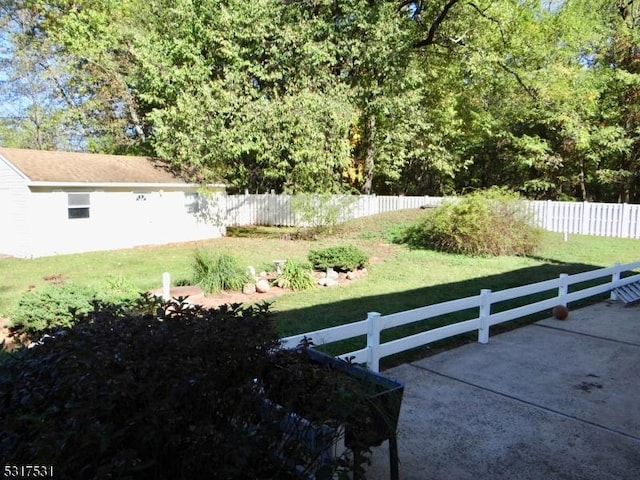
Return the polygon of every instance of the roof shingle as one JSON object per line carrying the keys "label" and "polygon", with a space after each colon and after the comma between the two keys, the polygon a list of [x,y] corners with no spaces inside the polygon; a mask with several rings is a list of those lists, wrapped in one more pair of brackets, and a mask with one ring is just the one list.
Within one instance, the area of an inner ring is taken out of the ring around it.
{"label": "roof shingle", "polygon": [[150,157],[130,156],[68,152],[21,149],[0,147],[0,155],[10,162],[33,182],[78,183],[155,183],[186,184],[183,180],[173,175],[165,169],[159,161]]}

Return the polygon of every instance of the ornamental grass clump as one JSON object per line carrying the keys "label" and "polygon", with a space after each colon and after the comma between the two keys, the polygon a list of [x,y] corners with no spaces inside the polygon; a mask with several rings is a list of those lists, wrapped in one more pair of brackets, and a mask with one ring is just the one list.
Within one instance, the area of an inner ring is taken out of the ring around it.
{"label": "ornamental grass clump", "polygon": [[307,263],[294,260],[287,260],[284,265],[282,271],[278,276],[276,281],[279,287],[291,289],[295,291],[305,290],[314,287],[316,283],[312,273],[311,266]]}
{"label": "ornamental grass clump", "polygon": [[532,254],[541,242],[541,229],[533,225],[531,217],[526,211],[518,194],[501,188],[493,188],[488,190],[475,192],[456,200],[445,202],[423,221],[407,229],[404,236],[404,242],[415,248],[428,248],[444,252],[480,256],[516,255],[523,256]]}
{"label": "ornamental grass clump", "polygon": [[204,293],[218,293],[225,290],[242,290],[243,285],[251,280],[237,258],[229,254],[225,253],[214,255],[204,250],[200,249],[195,251],[192,266],[193,277],[194,283],[200,287]]}

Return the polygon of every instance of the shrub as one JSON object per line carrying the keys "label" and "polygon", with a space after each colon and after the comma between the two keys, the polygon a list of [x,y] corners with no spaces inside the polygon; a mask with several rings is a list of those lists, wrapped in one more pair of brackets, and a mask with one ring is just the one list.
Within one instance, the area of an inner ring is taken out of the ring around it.
{"label": "shrub", "polygon": [[130,308],[135,305],[140,296],[140,291],[131,280],[121,275],[117,275],[106,279],[98,289],[96,296],[97,299],[104,303],[115,304],[125,308]]}
{"label": "shrub", "polygon": [[350,245],[346,246],[337,246],[316,250],[312,250],[308,255],[308,259],[316,269],[324,270],[328,268],[331,268],[337,271],[351,271],[365,266],[368,260],[368,256],[355,246]]}
{"label": "shrub", "polygon": [[4,339],[0,344],[0,365],[1,367],[3,361],[8,358],[11,354],[10,350],[6,347],[6,342]]}
{"label": "shrub", "polygon": [[[304,224],[308,225],[312,236],[325,231],[331,232],[339,222],[344,220],[345,212],[358,198],[350,195],[336,195],[329,193],[303,193],[294,195],[291,199],[291,209],[299,218]],[[297,237],[304,238],[307,236],[302,232],[298,232]]]}
{"label": "shrub", "polygon": [[96,297],[97,291],[89,288],[69,283],[63,284],[49,284],[24,293],[20,298],[17,306],[11,315],[10,331],[15,335],[24,336],[31,340],[39,338],[43,333],[63,327],[69,327],[74,323],[77,316],[89,312],[92,307],[92,302]]}
{"label": "shrub", "polygon": [[262,394],[256,382],[266,372],[278,340],[267,304],[244,307],[228,305],[215,309],[205,309],[173,301],[165,302],[149,297],[148,302],[138,307],[144,314],[123,313],[119,308],[96,309],[78,320],[75,326],[44,340],[30,349],[23,348],[3,358],[0,373],[0,460],[5,464],[53,464],[57,470],[56,477],[85,479],[112,478],[159,479],[244,479],[291,478],[281,472],[281,460],[272,453],[282,445],[282,416],[266,418],[258,406],[262,404]]}
{"label": "shrub", "polygon": [[244,284],[250,281],[249,277],[244,269],[241,265],[236,257],[225,253],[214,256],[208,252],[200,249],[195,251],[193,265],[193,279],[195,284],[199,286],[206,293],[216,293],[226,290],[241,290]]}
{"label": "shrub", "polygon": [[27,292],[22,295],[16,308],[11,315],[10,331],[20,339],[37,340],[44,334],[60,328],[72,326],[79,315],[85,314],[95,307],[96,302],[106,304],[116,304],[123,308],[132,308],[140,297],[140,293],[132,282],[120,276],[107,279],[99,288],[76,285],[71,283],[54,282]]}
{"label": "shrub", "polygon": [[529,255],[538,247],[541,236],[541,230],[533,226],[519,199],[519,195],[504,189],[493,188],[485,191],[479,191],[468,195],[456,201],[449,201],[436,208],[431,215],[421,222],[409,228],[405,235],[404,241],[413,247],[422,248],[432,248],[440,251],[472,255]]}
{"label": "shrub", "polygon": [[283,267],[282,272],[277,278],[278,285],[284,288],[289,288],[293,290],[304,290],[314,287],[316,283],[311,271],[310,265],[306,263],[293,260],[287,260]]}

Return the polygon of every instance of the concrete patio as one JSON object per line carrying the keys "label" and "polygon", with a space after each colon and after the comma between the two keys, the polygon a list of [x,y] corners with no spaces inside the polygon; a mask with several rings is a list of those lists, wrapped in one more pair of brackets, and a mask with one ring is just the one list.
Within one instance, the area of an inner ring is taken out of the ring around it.
{"label": "concrete patio", "polygon": [[[517,479],[573,480],[640,479],[640,306],[625,307],[621,302],[608,301],[570,312],[567,320],[561,321],[550,318],[501,335],[491,336],[488,344],[470,344],[385,371],[385,374],[406,384],[399,426],[400,478],[406,480]],[[368,469],[367,478],[373,480],[387,479],[389,475],[387,446],[374,449],[372,464]]]}

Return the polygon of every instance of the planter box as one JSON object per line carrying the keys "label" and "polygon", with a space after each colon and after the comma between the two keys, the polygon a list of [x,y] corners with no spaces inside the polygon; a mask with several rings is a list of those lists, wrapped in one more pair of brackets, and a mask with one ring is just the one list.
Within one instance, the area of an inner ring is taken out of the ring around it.
{"label": "planter box", "polygon": [[308,480],[315,480],[317,474],[323,467],[335,465],[337,459],[343,457],[347,449],[344,442],[345,432],[344,425],[317,424],[295,413],[285,411],[283,407],[265,398],[262,405],[262,412],[263,418],[277,425],[279,441],[274,446],[273,453],[286,470],[296,477]]}
{"label": "planter box", "polygon": [[397,428],[404,389],[404,385],[385,376],[312,349],[307,349],[307,353],[311,361],[329,366],[356,380],[362,387],[366,396],[366,411],[355,413],[355,418],[350,418],[345,431],[345,446],[354,452],[354,466],[357,466],[360,453],[372,447],[380,445],[385,440],[389,440],[390,464],[390,479],[398,480],[399,476],[398,469]]}
{"label": "planter box", "polygon": [[[350,466],[354,479],[358,479],[361,472],[362,454],[388,439],[390,456],[390,479],[398,480],[398,458],[396,434],[404,385],[380,374],[306,347],[295,352],[285,351],[291,358],[283,357],[280,364],[274,363],[275,377],[267,373],[265,396],[270,388],[275,388],[276,398],[263,399],[261,416],[278,431],[273,435],[279,439],[274,448],[275,455],[288,471],[306,479],[315,479],[317,475],[326,478],[326,470],[319,475],[320,471],[337,465],[339,460],[342,466]],[[279,405],[278,398],[286,404],[290,398],[295,400],[288,408]],[[318,385],[316,375],[329,381]],[[305,371],[305,365],[314,366],[309,371]],[[344,454],[350,451],[352,458]],[[322,388],[316,392],[312,388]]]}

